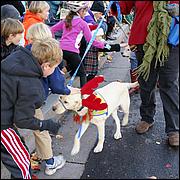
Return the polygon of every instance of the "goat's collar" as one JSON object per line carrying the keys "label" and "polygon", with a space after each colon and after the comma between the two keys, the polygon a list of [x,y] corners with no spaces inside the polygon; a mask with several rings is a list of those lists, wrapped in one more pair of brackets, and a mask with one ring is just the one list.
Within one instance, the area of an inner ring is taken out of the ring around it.
{"label": "goat's collar", "polygon": [[61,103],[65,110],[68,110],[64,104],[59,97],[59,102]]}
{"label": "goat's collar", "polygon": [[[60,98],[59,101],[61,103],[65,110],[68,110],[65,105],[61,100]],[[84,107],[85,106],[81,106],[77,111],[78,112],[80,112]]]}
{"label": "goat's collar", "polygon": [[81,106],[77,111],[77,112],[81,111],[84,107],[85,106]]}

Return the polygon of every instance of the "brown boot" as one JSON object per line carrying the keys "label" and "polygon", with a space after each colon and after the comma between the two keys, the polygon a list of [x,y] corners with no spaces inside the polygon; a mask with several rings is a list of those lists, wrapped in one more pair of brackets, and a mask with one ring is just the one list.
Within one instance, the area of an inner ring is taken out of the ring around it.
{"label": "brown boot", "polygon": [[170,146],[177,147],[179,146],[179,132],[172,132],[168,134],[168,142]]}
{"label": "brown boot", "polygon": [[135,129],[138,134],[142,134],[148,131],[150,127],[154,126],[153,125],[153,124],[154,123],[150,124],[144,121],[140,121],[137,125]]}

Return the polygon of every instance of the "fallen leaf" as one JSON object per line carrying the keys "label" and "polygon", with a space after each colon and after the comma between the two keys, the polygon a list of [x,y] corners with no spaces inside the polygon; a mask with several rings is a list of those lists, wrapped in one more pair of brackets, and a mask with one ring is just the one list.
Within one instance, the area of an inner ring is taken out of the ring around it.
{"label": "fallen leaf", "polygon": [[110,55],[108,55],[107,60],[112,61],[112,56]]}
{"label": "fallen leaf", "polygon": [[63,139],[64,138],[63,135],[58,134],[57,136],[56,134],[56,138],[59,139]]}

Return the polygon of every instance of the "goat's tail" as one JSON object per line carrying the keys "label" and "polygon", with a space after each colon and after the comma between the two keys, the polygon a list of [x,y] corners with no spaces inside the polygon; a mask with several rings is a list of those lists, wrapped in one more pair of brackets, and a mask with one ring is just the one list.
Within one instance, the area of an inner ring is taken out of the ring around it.
{"label": "goat's tail", "polygon": [[128,89],[138,87],[136,86],[140,86],[139,85],[138,81],[131,83],[127,83],[126,82],[127,86]]}

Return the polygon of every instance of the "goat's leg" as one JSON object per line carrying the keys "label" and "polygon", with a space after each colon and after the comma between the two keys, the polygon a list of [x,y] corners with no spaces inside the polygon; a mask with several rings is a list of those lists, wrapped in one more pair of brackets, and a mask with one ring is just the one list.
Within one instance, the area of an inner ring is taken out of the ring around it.
{"label": "goat's leg", "polygon": [[124,114],[122,122],[122,126],[126,126],[128,124],[129,112],[130,102],[130,98],[125,105],[124,103],[121,107],[123,111]]}
{"label": "goat's leg", "polygon": [[116,125],[116,131],[114,135],[115,140],[116,139],[118,139],[122,138],[121,130],[119,117],[118,117],[117,113],[117,109],[112,113],[112,117],[114,118]]}
{"label": "goat's leg", "polygon": [[124,116],[122,122],[122,126],[126,126],[128,124],[129,112],[124,112]]}
{"label": "goat's leg", "polygon": [[89,125],[89,122],[83,122],[79,129],[78,130],[78,131],[75,136],[74,140],[74,144],[71,152],[71,155],[74,155],[78,153],[80,149],[80,140],[82,136],[85,132],[87,129]]}
{"label": "goat's leg", "polygon": [[96,124],[98,131],[98,142],[95,148],[94,147],[94,152],[97,153],[102,151],[104,142],[105,134],[105,120],[101,119],[103,120],[101,120],[98,122],[93,124]]}

